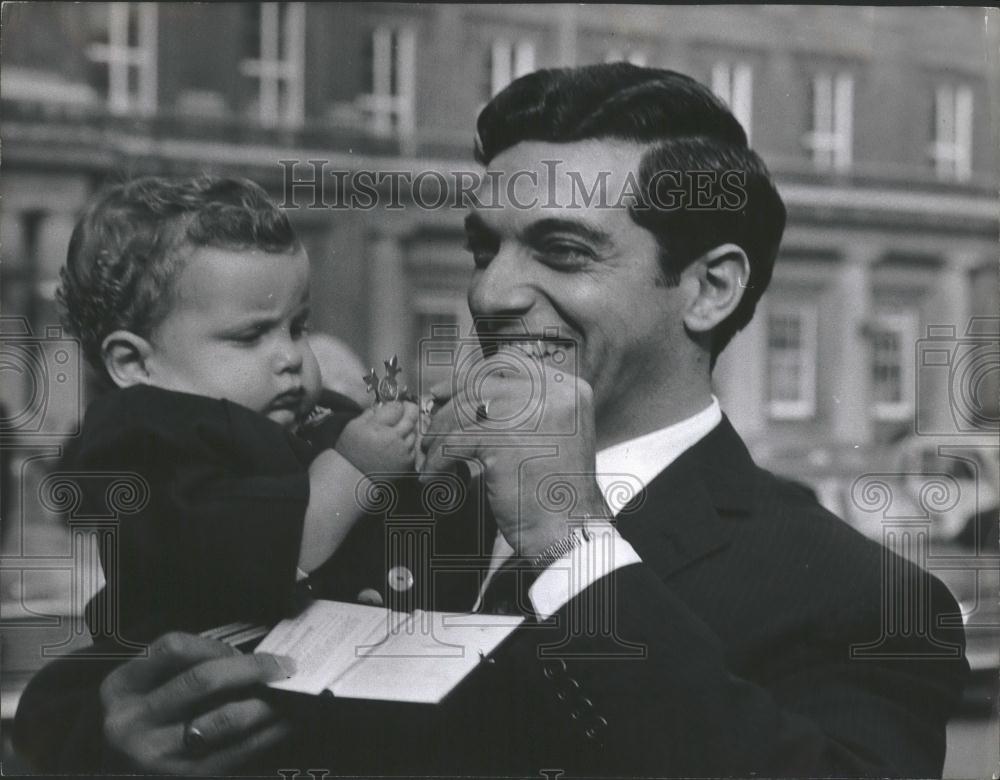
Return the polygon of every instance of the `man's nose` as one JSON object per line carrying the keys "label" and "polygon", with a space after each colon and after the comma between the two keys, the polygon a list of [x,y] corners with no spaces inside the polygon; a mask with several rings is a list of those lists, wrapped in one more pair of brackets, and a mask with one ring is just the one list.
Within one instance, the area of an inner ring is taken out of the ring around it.
{"label": "man's nose", "polygon": [[530,283],[531,265],[513,249],[501,249],[484,269],[474,276],[468,292],[469,308],[474,316],[523,313],[530,309],[534,300],[534,291]]}

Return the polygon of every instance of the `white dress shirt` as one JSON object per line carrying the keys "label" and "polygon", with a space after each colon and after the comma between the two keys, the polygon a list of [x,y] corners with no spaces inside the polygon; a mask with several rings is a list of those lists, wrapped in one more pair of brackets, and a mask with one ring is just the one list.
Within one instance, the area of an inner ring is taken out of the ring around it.
{"label": "white dress shirt", "polygon": [[[596,479],[606,502],[614,515],[685,451],[703,438],[722,421],[722,413],[718,400],[712,395],[711,403],[703,410],[679,422],[606,448],[596,453]],[[642,561],[634,550],[610,522],[587,523],[589,539],[555,561],[539,575],[529,590],[529,598],[539,619],[544,620],[597,580],[624,566]],[[513,554],[513,550],[502,535],[498,533],[494,543],[490,570],[482,586],[474,610],[479,608],[483,594],[497,569]]]}

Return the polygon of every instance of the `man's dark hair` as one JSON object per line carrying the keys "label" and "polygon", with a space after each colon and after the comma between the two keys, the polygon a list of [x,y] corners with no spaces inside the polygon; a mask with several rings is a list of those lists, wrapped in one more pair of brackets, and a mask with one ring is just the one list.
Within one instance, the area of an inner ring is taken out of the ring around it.
{"label": "man's dark hair", "polygon": [[70,240],[66,264],[61,270],[61,285],[57,294],[66,328],[80,339],[86,359],[102,374],[101,342],[110,333],[121,328],[147,338],[168,313],[173,301],[174,286],[189,250],[204,246],[231,250],[258,249],[274,253],[296,252],[300,245],[288,219],[260,186],[247,179],[201,176],[193,179],[141,178],[114,185],[101,194],[78,221]]}
{"label": "man's dark hair", "polygon": [[[476,158],[486,165],[497,155],[523,141],[566,143],[596,139],[613,139],[649,145],[640,162],[638,182],[643,198],[629,210],[633,221],[653,233],[661,249],[661,264],[666,283],[674,283],[686,265],[713,247],[733,242],[746,252],[751,269],[742,300],[734,312],[712,332],[711,363],[735,334],[751,320],[757,303],[769,283],[785,223],[785,208],[760,157],[748,147],[745,131],[722,101],[694,79],[673,71],[614,63],[574,68],[541,70],[515,80],[483,109],[477,121]],[[666,179],[654,176],[661,171],[676,172],[686,188],[695,172],[711,172],[715,183],[708,193],[714,200],[721,195],[718,177],[732,170],[742,177],[743,207],[699,210],[683,206],[663,209],[664,197],[650,197]]]}

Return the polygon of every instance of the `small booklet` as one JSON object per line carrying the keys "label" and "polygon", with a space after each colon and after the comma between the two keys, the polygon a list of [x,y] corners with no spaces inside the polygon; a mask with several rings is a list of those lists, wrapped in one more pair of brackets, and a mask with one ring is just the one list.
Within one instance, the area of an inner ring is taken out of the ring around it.
{"label": "small booklet", "polygon": [[296,661],[297,672],[291,679],[270,683],[273,688],[316,695],[325,693],[341,698],[437,704],[524,621],[522,617],[418,611],[410,613],[394,612],[383,608],[340,602],[316,600],[296,617],[282,621],[264,638],[254,651],[291,656]]}

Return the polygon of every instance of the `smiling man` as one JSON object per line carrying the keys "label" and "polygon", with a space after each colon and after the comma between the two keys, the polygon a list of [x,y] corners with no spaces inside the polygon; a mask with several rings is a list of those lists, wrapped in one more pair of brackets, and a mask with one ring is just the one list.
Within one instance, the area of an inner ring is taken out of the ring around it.
{"label": "smiling man", "polygon": [[[576,775],[709,776],[934,776],[942,772],[946,721],[957,703],[967,671],[961,628],[942,629],[941,617],[958,609],[941,584],[865,539],[819,506],[808,492],[757,467],[710,392],[715,357],[747,322],[768,284],[784,224],[784,208],[766,170],[731,113],[703,85],[674,72],[618,64],[536,72],[511,83],[479,115],[477,154],[505,182],[497,204],[474,204],[465,222],[475,267],[468,298],[486,354],[472,381],[437,388],[439,406],[424,442],[427,474],[448,469],[456,451],[480,461],[496,539],[490,572],[478,596],[482,609],[526,612],[530,622],[432,714],[387,707],[371,718],[349,717],[336,705],[290,717],[252,687],[275,673],[266,657],[234,657],[209,641],[177,634],[160,641],[149,659],[132,660],[106,677],[94,720],[105,723],[98,753],[114,756],[118,767],[200,772],[271,766],[259,737],[279,718],[298,739],[285,766],[323,767],[332,772],[530,776],[549,769]],[[928,630],[888,635],[882,622],[884,599],[916,597]],[[50,685],[31,692],[21,729],[52,711],[38,702],[66,701]],[[184,753],[183,724],[197,712],[207,740],[200,753]],[[538,425],[495,430],[533,402],[540,404]],[[534,363],[532,371],[510,371],[511,350]],[[89,682],[75,694],[86,703],[94,699]],[[78,718],[57,732],[81,733]]]}

